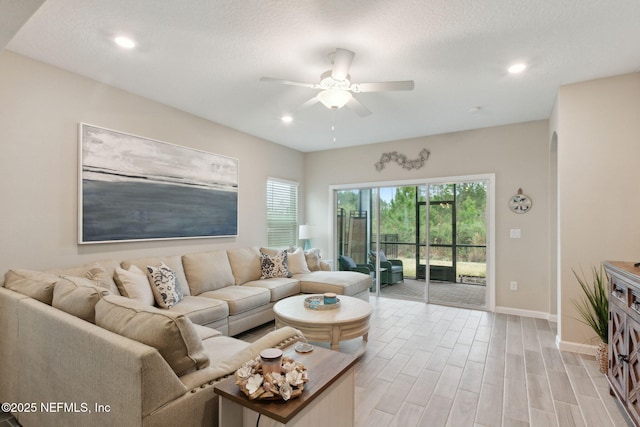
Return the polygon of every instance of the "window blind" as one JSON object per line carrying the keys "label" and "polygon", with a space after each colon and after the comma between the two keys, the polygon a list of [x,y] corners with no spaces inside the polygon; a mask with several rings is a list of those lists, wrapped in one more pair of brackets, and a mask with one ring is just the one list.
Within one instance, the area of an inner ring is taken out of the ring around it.
{"label": "window blind", "polygon": [[267,243],[269,247],[281,247],[296,246],[298,240],[297,236],[298,232],[298,184],[294,182],[268,178],[267,183]]}

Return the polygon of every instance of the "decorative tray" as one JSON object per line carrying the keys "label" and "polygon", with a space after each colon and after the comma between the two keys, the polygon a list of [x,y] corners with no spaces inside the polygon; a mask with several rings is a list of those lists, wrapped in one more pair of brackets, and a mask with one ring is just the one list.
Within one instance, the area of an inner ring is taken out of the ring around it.
{"label": "decorative tray", "polygon": [[336,299],[336,303],[332,304],[324,304],[324,295],[319,295],[317,296],[313,296],[305,298],[304,303],[306,308],[317,310],[327,310],[336,309],[340,307],[340,299],[338,298]]}

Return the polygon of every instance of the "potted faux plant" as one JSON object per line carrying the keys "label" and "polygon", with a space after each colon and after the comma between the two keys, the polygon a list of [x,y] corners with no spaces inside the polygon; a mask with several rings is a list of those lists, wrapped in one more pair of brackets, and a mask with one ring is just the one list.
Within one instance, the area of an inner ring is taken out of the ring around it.
{"label": "potted faux plant", "polygon": [[584,294],[583,298],[577,301],[572,299],[572,301],[584,323],[591,327],[600,339],[595,356],[602,373],[606,374],[608,366],[608,322],[609,318],[608,311],[608,291],[604,273],[602,268],[592,267],[592,276],[590,279],[582,275],[577,274],[576,271],[572,270]]}

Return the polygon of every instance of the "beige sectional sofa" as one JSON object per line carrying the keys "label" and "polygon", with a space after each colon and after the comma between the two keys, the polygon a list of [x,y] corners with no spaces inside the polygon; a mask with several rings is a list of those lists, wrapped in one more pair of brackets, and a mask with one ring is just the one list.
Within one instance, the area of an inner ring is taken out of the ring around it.
{"label": "beige sectional sofa", "polygon": [[132,264],[144,271],[148,265],[158,265],[163,262],[174,271],[181,286],[184,299],[169,310],[184,314],[195,323],[217,329],[225,335],[233,336],[265,323],[274,319],[273,306],[280,299],[303,293],[316,293],[333,292],[340,295],[352,296],[368,301],[371,278],[357,272],[328,271],[329,265],[321,261],[315,263],[311,261],[311,256],[300,249],[290,254],[289,259],[290,277],[278,277],[262,279],[261,253],[275,254],[276,250],[265,248],[245,247],[239,248],[192,253],[180,256],[162,257],[151,257],[121,261],[120,266],[127,270]]}
{"label": "beige sectional sofa", "polygon": [[[250,247],[163,257],[152,257],[121,261],[104,261],[69,269],[41,272],[10,270],[0,291],[0,401],[24,405],[13,413],[23,426],[113,426],[217,426],[217,399],[212,386],[222,378],[233,373],[243,362],[257,356],[262,348],[287,346],[304,338],[299,331],[288,327],[276,330],[251,344],[229,337],[274,319],[272,307],[277,300],[301,293],[333,292],[368,299],[370,277],[359,273],[326,271],[328,266],[310,258],[303,266],[298,253],[291,277],[261,278],[260,248]],[[168,310],[155,307],[147,302],[119,294],[136,291],[117,280],[118,272],[127,271],[134,265],[141,269],[163,263],[174,272],[183,294],[182,300]]]}

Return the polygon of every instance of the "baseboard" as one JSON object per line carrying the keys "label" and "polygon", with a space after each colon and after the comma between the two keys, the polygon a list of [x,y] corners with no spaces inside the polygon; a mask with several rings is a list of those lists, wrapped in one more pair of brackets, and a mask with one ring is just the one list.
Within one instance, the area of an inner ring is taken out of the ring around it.
{"label": "baseboard", "polygon": [[[496,307],[495,312],[503,314],[516,315],[523,317],[527,317],[543,319],[557,323],[558,316],[543,312],[505,307]],[[574,343],[576,342],[561,341],[558,335],[556,335],[556,345],[559,350],[582,354],[589,355],[594,355],[598,346],[588,344]]]}
{"label": "baseboard", "polygon": [[503,307],[497,306],[495,310],[496,313],[515,315],[525,317],[537,318],[552,321],[557,321],[557,316],[553,315],[555,319],[551,320],[552,315],[548,313],[530,310],[519,309],[508,307]]}
{"label": "baseboard", "polygon": [[586,344],[574,343],[576,342],[561,341],[557,335],[556,337],[556,345],[559,350],[588,355],[595,355],[597,348],[597,346]]}

